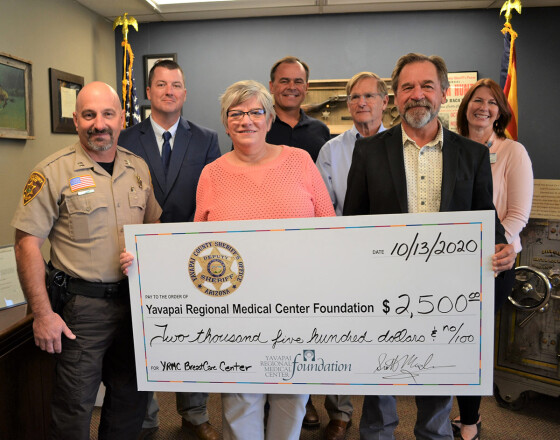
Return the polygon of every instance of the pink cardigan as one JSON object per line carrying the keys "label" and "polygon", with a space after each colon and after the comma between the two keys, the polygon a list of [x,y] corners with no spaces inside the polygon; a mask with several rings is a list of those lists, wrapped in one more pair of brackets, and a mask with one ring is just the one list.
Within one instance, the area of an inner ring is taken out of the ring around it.
{"label": "pink cardigan", "polygon": [[499,218],[505,228],[507,242],[513,244],[516,252],[521,251],[520,233],[527,223],[531,209],[533,192],[533,175],[531,161],[525,148],[521,144],[510,139],[498,138],[494,132],[489,140],[491,143],[490,154],[496,153],[496,161],[491,166],[493,181],[493,200]]}
{"label": "pink cardigan", "polygon": [[242,167],[231,164],[227,159],[227,154],[208,165],[202,171],[197,189],[196,210],[194,221],[214,221],[335,216],[333,205],[320,173],[307,152],[301,149],[283,146],[283,150],[276,159],[263,165]]}

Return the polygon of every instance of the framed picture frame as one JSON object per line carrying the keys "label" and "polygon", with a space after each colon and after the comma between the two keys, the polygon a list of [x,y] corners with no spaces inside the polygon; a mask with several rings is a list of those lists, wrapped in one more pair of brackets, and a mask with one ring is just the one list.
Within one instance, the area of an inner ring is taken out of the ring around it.
{"label": "framed picture frame", "polygon": [[51,132],[56,133],[77,134],[73,120],[73,114],[78,93],[84,87],[84,78],[80,76],[61,71],[53,68],[49,68],[50,84],[51,114]]}
{"label": "framed picture frame", "polygon": [[142,106],[141,107],[141,119],[144,120],[148,118],[150,116],[151,112],[151,106],[149,105],[144,105]]}
{"label": "framed picture frame", "polygon": [[473,84],[477,83],[478,77],[478,71],[463,71],[461,72],[448,72],[449,87],[446,94],[447,102],[441,106],[438,116],[444,127],[452,131],[457,132],[457,113],[464,96]]}
{"label": "framed picture frame", "polygon": [[144,96],[147,100],[146,88],[148,87],[148,83],[149,73],[151,69],[156,62],[160,60],[168,60],[177,61],[177,57],[176,53],[170,53],[166,54],[162,54],[144,55],[143,59],[144,61]]}
{"label": "framed picture frame", "polygon": [[34,139],[33,132],[32,83],[32,62],[6,53],[0,52],[0,138],[27,139]]}
{"label": "framed picture frame", "polygon": [[8,245],[6,246],[0,246],[0,277],[2,281],[0,284],[0,310],[17,306],[26,303],[17,274],[14,246],[12,245]]}

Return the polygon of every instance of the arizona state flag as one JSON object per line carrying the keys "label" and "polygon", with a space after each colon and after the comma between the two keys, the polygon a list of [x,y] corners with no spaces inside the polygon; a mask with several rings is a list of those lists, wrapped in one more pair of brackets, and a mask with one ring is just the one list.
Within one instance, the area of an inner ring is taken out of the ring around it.
{"label": "arizona state flag", "polygon": [[517,89],[517,73],[516,58],[515,41],[517,34],[512,28],[510,24],[506,23],[501,31],[504,35],[504,52],[502,58],[500,73],[500,85],[503,89],[505,95],[507,99],[509,108],[512,114],[512,118],[505,131],[507,136],[514,140],[518,140],[518,112]]}

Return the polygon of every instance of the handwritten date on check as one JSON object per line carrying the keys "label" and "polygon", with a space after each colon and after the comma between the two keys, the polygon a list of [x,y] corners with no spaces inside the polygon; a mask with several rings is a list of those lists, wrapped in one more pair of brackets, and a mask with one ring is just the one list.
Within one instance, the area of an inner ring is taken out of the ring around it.
{"label": "handwritten date on check", "polygon": [[137,257],[129,274],[138,384],[141,390],[228,392],[461,395],[492,394],[493,356],[493,275],[490,256],[494,253],[494,213],[490,211],[467,212],[251,221],[141,225],[125,226],[126,247]]}

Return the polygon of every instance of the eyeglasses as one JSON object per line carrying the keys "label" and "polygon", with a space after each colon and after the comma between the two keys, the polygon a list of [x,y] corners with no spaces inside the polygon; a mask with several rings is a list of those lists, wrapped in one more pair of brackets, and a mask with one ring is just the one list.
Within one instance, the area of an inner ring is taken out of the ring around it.
{"label": "eyeglasses", "polygon": [[367,93],[365,94],[353,94],[348,96],[348,101],[353,104],[357,104],[361,100],[362,96],[364,98],[366,102],[372,102],[377,96],[382,97],[384,96],[380,93]]}
{"label": "eyeglasses", "polygon": [[252,109],[246,112],[238,110],[228,110],[227,114],[228,118],[235,121],[239,121],[243,119],[244,115],[248,115],[251,120],[254,121],[260,120],[264,117],[266,113],[264,109],[260,108],[256,109]]}

